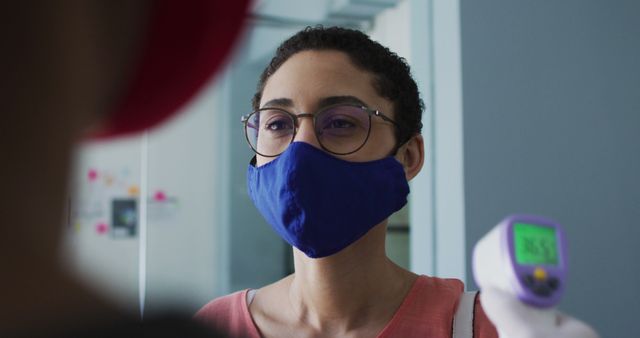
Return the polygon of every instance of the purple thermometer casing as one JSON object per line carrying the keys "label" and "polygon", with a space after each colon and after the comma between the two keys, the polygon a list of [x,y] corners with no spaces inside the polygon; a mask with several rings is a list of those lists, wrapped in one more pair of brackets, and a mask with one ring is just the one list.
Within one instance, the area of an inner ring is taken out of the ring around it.
{"label": "purple thermometer casing", "polygon": [[[500,222],[495,230],[499,230],[499,244],[499,248],[495,248],[500,257],[498,262],[479,262],[474,256],[474,273],[478,286],[483,287],[482,282],[487,283],[478,279],[480,264],[507,264],[506,269],[500,269],[496,278],[505,278],[509,281],[505,285],[516,295],[519,300],[530,305],[541,308],[552,307],[558,303],[564,292],[567,270],[567,246],[565,233],[559,223],[543,217],[523,214],[515,214],[507,217]],[[557,259],[556,264],[521,264],[517,262],[514,226],[519,223],[551,228],[555,230]],[[543,269],[547,277],[543,280],[538,280],[533,277],[535,269]],[[483,277],[487,279],[486,272]],[[490,279],[495,278],[491,275]]]}
{"label": "purple thermometer casing", "polygon": [[[507,237],[505,250],[508,250],[507,255],[510,259],[512,270],[515,273],[513,286],[519,299],[528,304],[540,307],[551,307],[558,303],[564,292],[564,288],[567,270],[567,248],[565,235],[559,223],[543,217],[531,215],[510,215],[502,221],[506,223],[506,229],[505,234]],[[557,265],[538,264],[534,265],[530,265],[518,264],[516,260],[514,226],[517,223],[525,223],[554,228],[556,231],[558,258]],[[542,268],[546,271],[549,278],[556,278],[559,282],[558,286],[550,295],[545,297],[535,294],[531,288],[527,286],[525,281],[528,276],[533,275],[535,268]]]}

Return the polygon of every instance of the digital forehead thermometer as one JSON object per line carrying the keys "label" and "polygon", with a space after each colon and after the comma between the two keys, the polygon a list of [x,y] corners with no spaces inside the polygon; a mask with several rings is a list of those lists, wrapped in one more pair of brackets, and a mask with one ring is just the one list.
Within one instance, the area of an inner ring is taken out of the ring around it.
{"label": "digital forehead thermometer", "polygon": [[567,267],[567,256],[566,241],[564,232],[559,224],[551,220],[536,216],[526,215],[513,215],[506,218],[477,242],[473,254],[473,271],[475,280],[480,289],[488,287],[497,288],[512,294],[525,303],[540,308],[548,308],[557,304],[562,296],[564,290]]}

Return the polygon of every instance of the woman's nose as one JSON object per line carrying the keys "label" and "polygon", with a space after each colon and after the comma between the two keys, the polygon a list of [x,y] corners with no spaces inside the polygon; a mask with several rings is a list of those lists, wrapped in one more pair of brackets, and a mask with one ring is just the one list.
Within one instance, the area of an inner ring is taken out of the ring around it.
{"label": "woman's nose", "polygon": [[319,143],[314,130],[314,122],[312,116],[307,116],[303,117],[299,117],[299,123],[297,132],[293,142],[304,142],[314,146],[319,149],[322,148]]}

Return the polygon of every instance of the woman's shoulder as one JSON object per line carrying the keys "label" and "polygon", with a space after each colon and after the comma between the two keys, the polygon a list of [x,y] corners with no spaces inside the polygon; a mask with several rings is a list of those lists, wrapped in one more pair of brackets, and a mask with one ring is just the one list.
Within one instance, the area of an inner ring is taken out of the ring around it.
{"label": "woman's shoulder", "polygon": [[216,298],[206,304],[196,313],[195,318],[198,319],[202,319],[206,320],[210,317],[217,317],[221,315],[227,315],[241,312],[246,294],[249,290],[243,290],[224,296]]}
{"label": "woman's shoulder", "polygon": [[[390,322],[379,337],[416,336],[445,337],[451,336],[452,324],[461,296],[464,292],[464,283],[457,279],[447,279],[422,275],[417,278],[402,304]],[[482,333],[477,337],[488,338],[494,338],[498,336],[480,308],[476,313],[475,330]]]}
{"label": "woman's shoulder", "polygon": [[248,289],[214,299],[202,307],[194,316],[195,320],[218,331],[231,336],[254,337],[259,336],[251,317],[246,300]]}
{"label": "woman's shoulder", "polygon": [[458,279],[433,277],[424,275],[420,275],[416,280],[413,290],[415,291],[414,296],[431,301],[437,299],[439,302],[456,303],[459,297],[464,291],[464,283]]}
{"label": "woman's shoulder", "polygon": [[[449,315],[453,316],[457,311],[461,297],[464,292],[465,287],[463,282],[457,279],[448,279],[424,276],[419,277],[426,286],[426,291],[422,294],[423,306],[431,306],[434,301],[439,304],[439,308]],[[480,300],[476,293],[473,309],[473,315],[474,337],[487,338],[497,338],[497,331],[484,312]],[[424,297],[428,297],[426,300]]]}

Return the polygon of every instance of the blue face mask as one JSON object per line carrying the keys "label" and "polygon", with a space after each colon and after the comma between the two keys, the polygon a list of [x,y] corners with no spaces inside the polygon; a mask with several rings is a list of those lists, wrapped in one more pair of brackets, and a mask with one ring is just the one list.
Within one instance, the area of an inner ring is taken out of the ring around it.
{"label": "blue face mask", "polygon": [[248,192],[255,205],[267,221],[282,238],[312,258],[320,258],[335,254],[360,238],[375,226],[403,207],[407,202],[409,188],[402,165],[393,157],[367,162],[350,162],[339,159],[306,143],[294,142],[275,160],[259,167],[250,164],[247,171]]}

